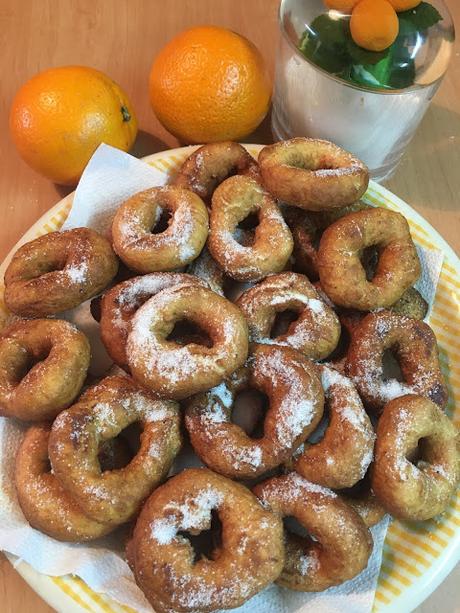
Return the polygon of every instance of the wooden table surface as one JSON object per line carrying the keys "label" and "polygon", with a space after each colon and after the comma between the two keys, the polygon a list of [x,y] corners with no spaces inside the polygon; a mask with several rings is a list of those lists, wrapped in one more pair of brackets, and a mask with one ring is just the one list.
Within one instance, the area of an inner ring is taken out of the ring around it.
{"label": "wooden table surface", "polygon": [[[22,83],[37,72],[52,66],[79,64],[93,66],[108,74],[126,90],[136,108],[141,130],[135,148],[136,155],[144,155],[179,145],[177,141],[160,126],[149,106],[147,92],[149,68],[155,55],[172,36],[186,27],[202,24],[222,25],[247,36],[260,48],[272,72],[276,48],[278,0],[137,0],[0,0],[0,27],[1,37],[0,72],[2,79],[0,94],[0,212],[0,259],[4,256],[35,220],[70,190],[53,184],[36,174],[21,161],[8,137],[8,113],[13,96]],[[457,46],[447,75],[393,179],[388,182],[388,187],[422,214],[445,238],[458,253],[460,248],[460,50]],[[52,610],[33,592],[2,556],[0,563],[0,610],[4,613],[44,613]],[[460,575],[458,568],[418,611],[447,613],[458,612],[458,587]],[[270,142],[269,121],[265,122],[251,139],[255,142]],[[456,0],[447,0],[456,23],[460,25],[460,3]]]}

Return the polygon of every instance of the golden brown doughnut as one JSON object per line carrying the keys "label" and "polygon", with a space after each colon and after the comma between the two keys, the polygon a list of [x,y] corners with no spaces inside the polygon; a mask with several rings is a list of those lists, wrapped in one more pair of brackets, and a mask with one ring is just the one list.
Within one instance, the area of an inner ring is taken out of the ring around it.
{"label": "golden brown doughnut", "polygon": [[[127,377],[112,376],[104,379],[97,385],[89,389],[72,408],[63,411],[54,421],[49,441],[49,455],[54,474],[86,515],[99,522],[124,523],[136,514],[144,500],[166,475],[181,446],[179,408],[174,401],[158,401]],[[142,429],[140,449],[128,465],[119,470],[101,472],[98,456],[100,443],[116,437],[121,431],[134,422],[140,422]]]}
{"label": "golden brown doughnut", "polygon": [[[338,220],[328,227],[322,235],[318,252],[318,266],[321,284],[323,289],[333,302],[341,306],[365,311],[392,306],[416,280],[420,274],[420,262],[412,239],[407,221],[401,214],[381,208],[372,208],[350,214]],[[368,281],[361,261],[362,251],[371,246],[377,246],[379,250],[378,264],[372,280]]]}
{"label": "golden brown doughnut", "polygon": [[359,515],[337,495],[330,490],[309,482],[293,471],[287,475],[269,479],[256,486],[253,491],[261,500],[263,504],[281,517],[292,516],[316,539],[301,537],[286,531],[285,536],[286,556],[283,571],[276,582],[280,585],[294,590],[312,592],[322,591],[333,585],[338,585],[360,573],[366,567],[372,548],[372,536]]}
{"label": "golden brown doughnut", "polygon": [[[304,275],[290,272],[285,272],[269,276],[259,283],[245,291],[236,302],[237,306],[243,311],[249,325],[250,340],[262,343],[286,344],[300,351],[310,358],[315,359],[323,359],[330,355],[337,345],[340,335],[340,322],[333,310],[322,300],[320,295]],[[271,338],[271,335],[277,314],[286,311],[292,311],[298,313],[298,318],[289,325],[287,331]]]}
{"label": "golden brown doughnut", "polygon": [[[277,578],[283,566],[284,552],[282,537],[283,529],[280,519],[264,509],[255,496],[243,486],[206,469],[186,469],[157,489],[146,502],[138,519],[127,553],[137,583],[154,608],[161,612],[203,612],[238,607]],[[216,510],[222,525],[222,541],[209,556],[194,561],[194,552],[188,539],[181,535],[182,531],[197,534],[211,527],[211,510]]]}
{"label": "golden brown doughnut", "polygon": [[[286,265],[292,252],[293,246],[292,236],[276,203],[264,189],[253,179],[243,176],[234,176],[223,182],[214,192],[210,217],[210,232],[208,242],[209,251],[219,266],[228,276],[240,281],[258,280],[270,273],[280,272]],[[255,230],[253,245],[241,245],[234,236],[239,224],[252,214],[257,214],[258,224]]]}
{"label": "golden brown doughnut", "polygon": [[260,151],[258,159],[261,173],[264,184],[273,196],[282,201],[308,210],[317,211],[343,207],[356,202],[367,190],[369,175],[367,167],[359,160],[333,143],[323,140],[298,137],[266,146]]}
{"label": "golden brown doughnut", "polygon": [[247,151],[244,147],[237,143],[230,142],[213,143],[202,146],[195,150],[184,162],[170,183],[192,191],[210,205],[213,193],[219,184],[229,177],[236,174],[249,176],[257,180],[260,176],[257,162]]}
{"label": "golden brown doughnut", "polygon": [[46,319],[16,321],[3,330],[0,339],[0,415],[28,421],[52,420],[61,410],[69,406],[79,393],[84,382],[90,362],[90,345],[85,335],[66,321]]}
{"label": "golden brown doughnut", "polygon": [[[387,401],[408,394],[417,394],[427,397],[441,407],[446,405],[448,394],[440,367],[436,337],[430,327],[424,322],[396,315],[388,310],[368,314],[354,330],[346,359],[346,371],[353,380],[366,406],[379,413]],[[402,373],[403,381],[399,381],[393,377],[385,378],[383,361],[385,352],[391,350],[397,359]]]}
{"label": "golden brown doughnut", "polygon": [[5,302],[10,311],[24,317],[37,317],[55,314],[75,307],[96,295],[108,286],[118,269],[118,261],[108,241],[96,232],[88,228],[78,228],[70,230],[46,234],[20,247],[14,255],[5,273]]}
{"label": "golden brown doughnut", "polygon": [[305,443],[301,451],[297,451],[292,466],[295,471],[310,481],[333,489],[350,488],[363,478],[372,460],[375,435],[371,422],[365,411],[356,389],[350,379],[342,375],[334,369],[324,365],[320,367],[321,371],[321,381],[324,392],[326,404],[329,410],[329,423],[322,439],[313,445]]}
{"label": "golden brown doughnut", "polygon": [[56,478],[49,470],[48,461],[48,444],[50,429],[49,425],[37,424],[27,430],[16,455],[15,476],[16,489],[20,506],[27,520],[32,527],[58,540],[70,542],[81,542],[96,539],[112,531],[117,525],[106,523],[99,523],[86,516]]}
{"label": "golden brown doughnut", "polygon": [[[206,241],[208,233],[208,212],[202,200],[191,191],[176,186],[166,186],[153,188],[139,192],[127,200],[118,208],[112,223],[112,235],[114,249],[124,263],[131,269],[140,273],[147,273],[161,271],[172,271],[190,263],[199,255]],[[155,233],[155,227],[165,209],[171,214],[167,228],[163,231]]]}
{"label": "golden brown doughnut", "polygon": [[[195,452],[210,468],[229,477],[244,479],[258,476],[278,466],[289,458],[300,443],[304,441],[320,421],[323,410],[323,396],[316,368],[309,360],[290,348],[264,345],[253,345],[247,364],[234,373],[227,381],[216,388],[192,398],[187,407],[185,422]],[[250,438],[239,425],[231,422],[233,402],[238,393],[249,388],[258,389],[268,397],[269,407],[264,419],[263,436],[259,438]]]}
{"label": "golden brown doughnut", "polygon": [[[447,416],[431,400],[415,395],[408,395],[392,400],[386,405],[377,427],[377,438],[372,476],[372,487],[378,499],[391,514],[404,520],[426,520],[443,512],[456,488],[460,474],[460,457],[458,451],[458,432]],[[422,458],[411,461],[411,457],[418,450]]]}
{"label": "golden brown doughnut", "polygon": [[138,308],[154,295],[166,288],[180,284],[187,285],[205,285],[199,279],[188,274],[174,273],[153,273],[131,278],[120,283],[105,293],[102,298],[101,305],[100,328],[101,338],[110,356],[116,364],[123,368],[127,369],[126,344],[131,325],[131,321]]}
{"label": "golden brown doughnut", "polygon": [[[248,351],[248,338],[247,325],[241,311],[234,305],[211,290],[196,286],[179,286],[165,289],[148,300],[137,312],[133,318],[127,345],[128,363],[132,374],[135,379],[161,397],[181,399],[216,386],[245,362]],[[208,334],[212,343],[210,347],[194,343],[180,345],[167,339],[176,323],[184,320],[189,321],[198,326]]]}

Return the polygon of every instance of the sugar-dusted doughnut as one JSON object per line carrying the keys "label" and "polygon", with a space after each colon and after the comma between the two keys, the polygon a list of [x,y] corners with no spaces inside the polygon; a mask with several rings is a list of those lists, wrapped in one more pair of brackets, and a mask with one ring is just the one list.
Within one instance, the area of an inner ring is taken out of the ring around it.
{"label": "sugar-dusted doughnut", "polygon": [[[377,427],[377,437],[372,475],[372,487],[378,499],[391,514],[404,520],[426,520],[444,511],[457,485],[460,475],[460,458],[458,450],[458,431],[446,415],[432,402],[426,398],[414,395],[407,395],[391,401],[386,405]],[[420,458],[414,457],[419,452]]]}
{"label": "sugar-dusted doughnut", "polygon": [[298,137],[266,146],[260,151],[258,159],[263,182],[266,187],[274,197],[289,204],[313,211],[344,207],[356,202],[366,191],[369,179],[368,169],[362,162],[331,142],[315,139]]}
{"label": "sugar-dusted doughnut", "polygon": [[[240,310],[234,305],[211,290],[198,286],[184,286],[178,285],[164,290],[151,298],[139,309],[133,318],[127,345],[127,354],[129,367],[134,378],[161,397],[181,399],[216,386],[245,362],[248,351],[248,334],[246,322]],[[167,340],[176,323],[184,320],[191,322],[206,332],[211,340],[211,347],[195,343],[183,345]]]}
{"label": "sugar-dusted doughnut", "polygon": [[255,179],[259,179],[259,171],[257,162],[242,145],[230,141],[218,143],[213,143],[202,146],[197,149],[185,160],[170,183],[194,192],[207,203],[211,204],[212,195],[217,186],[229,177],[236,174],[249,176]]}
{"label": "sugar-dusted doughnut", "polygon": [[[293,246],[292,236],[276,203],[257,181],[245,176],[234,176],[223,182],[214,192],[210,217],[210,232],[208,242],[209,251],[219,266],[228,276],[240,281],[258,280],[270,273],[280,272],[286,265],[292,252]],[[241,245],[235,234],[239,224],[252,214],[257,216],[258,224],[255,229],[253,245]]]}
{"label": "sugar-dusted doughnut", "polygon": [[[407,220],[401,214],[382,208],[370,208],[347,215],[336,221],[326,229],[321,238],[318,253],[318,268],[322,288],[333,302],[341,306],[365,311],[392,306],[416,280],[420,274],[420,264],[416,249],[412,240]],[[372,279],[367,281],[366,272],[361,261],[363,250],[376,245],[379,249],[379,256],[376,270]]]}
{"label": "sugar-dusted doughnut", "polygon": [[151,297],[166,288],[178,285],[205,285],[196,277],[188,274],[174,273],[165,273],[157,272],[131,278],[120,283],[105,293],[102,298],[100,316],[100,331],[102,340],[110,356],[116,364],[123,368],[127,368],[126,345],[132,319],[136,311]]}
{"label": "sugar-dusted doughnut", "polygon": [[[323,395],[316,368],[313,363],[291,348],[265,345],[253,345],[246,365],[234,373],[227,381],[216,388],[192,398],[187,407],[185,422],[195,452],[210,468],[224,475],[241,479],[259,476],[286,461],[319,423],[323,410]],[[250,438],[239,425],[231,422],[233,402],[238,393],[249,388],[255,389],[267,395],[269,407],[264,419],[263,434],[262,438]]]}
{"label": "sugar-dusted doughnut", "polygon": [[276,582],[280,585],[294,590],[311,592],[322,591],[333,585],[338,585],[354,577],[366,567],[372,548],[372,537],[360,516],[338,496],[330,490],[310,482],[293,472],[286,475],[269,479],[257,485],[253,490],[265,506],[282,517],[290,516],[295,518],[315,540],[308,537],[301,537],[286,531],[285,536],[286,555],[284,568]]}
{"label": "sugar-dusted doughnut", "polygon": [[[188,264],[198,256],[206,241],[208,234],[208,215],[206,207],[202,200],[191,191],[175,186],[166,186],[153,188],[137,193],[124,202],[117,210],[112,223],[112,236],[114,249],[124,263],[133,270],[140,273],[163,271],[172,271]],[[171,216],[165,230],[155,233],[155,227],[162,215],[163,211],[167,211]]]}
{"label": "sugar-dusted doughnut", "polygon": [[405,316],[415,319],[422,320],[426,317],[428,310],[428,304],[424,299],[418,290],[413,287],[406,290],[399,300],[389,307],[390,310],[398,315]]}
{"label": "sugar-dusted doughnut", "polygon": [[25,244],[16,251],[5,273],[5,302],[10,311],[24,317],[37,317],[55,314],[75,307],[96,295],[108,286],[118,270],[118,261],[108,241],[96,232],[88,228],[77,228],[61,232],[53,232],[39,237]]}
{"label": "sugar-dusted doughnut", "polygon": [[79,393],[86,377],[90,360],[90,345],[85,335],[66,321],[49,319],[38,319],[34,320],[17,320],[5,328],[0,335],[0,415],[28,421],[52,420],[61,410],[69,406]]}
{"label": "sugar-dusted doughnut", "polygon": [[[448,394],[440,367],[436,337],[431,329],[426,323],[383,310],[378,312],[368,314],[353,331],[346,361],[346,371],[353,380],[366,406],[379,413],[387,401],[407,394],[417,394],[427,397],[441,407],[445,406]],[[386,377],[384,371],[384,356],[386,351],[393,352],[400,366],[403,381],[399,381],[394,377]]]}
{"label": "sugar-dusted doughnut", "polygon": [[321,381],[329,414],[329,423],[321,440],[314,444],[305,443],[296,453],[292,465],[295,471],[310,481],[333,489],[350,488],[363,478],[372,460],[375,436],[371,422],[365,411],[357,391],[351,380],[330,367],[321,365]]}
{"label": "sugar-dusted doughnut", "polygon": [[[248,322],[250,339],[255,342],[270,342],[289,345],[313,359],[322,359],[328,356],[337,346],[341,331],[339,319],[333,310],[322,299],[314,287],[304,275],[290,272],[286,272],[269,276],[259,283],[245,291],[236,302],[237,306],[243,311]],[[293,311],[298,313],[298,318],[289,325],[287,331],[271,339],[272,328],[277,314],[286,311]]]}
{"label": "sugar-dusted doughnut", "polygon": [[[15,474],[15,484],[20,506],[27,520],[32,527],[58,540],[70,542],[81,542],[96,539],[108,533],[115,528],[117,524],[101,523],[91,519],[85,515],[72,497],[62,486],[58,480],[49,470],[48,445],[50,426],[39,424],[29,428],[26,432],[16,455]],[[119,452],[117,445],[113,446],[109,453],[115,460],[110,469],[117,468],[117,456]]]}
{"label": "sugar-dusted doughnut", "polygon": [[[152,494],[143,507],[127,550],[127,555],[137,583],[155,609],[161,612],[203,612],[238,607],[277,578],[284,564],[283,530],[281,520],[263,507],[254,495],[244,486],[206,469],[187,469],[173,477]],[[181,533],[197,534],[210,528],[212,511],[217,512],[222,526],[222,541],[208,557],[203,556],[196,560],[190,541]]]}
{"label": "sugar-dusted doughnut", "polygon": [[[150,393],[137,385],[129,377],[112,376],[104,379],[85,393],[75,405],[59,414],[53,424],[49,441],[49,455],[54,474],[86,515],[99,522],[124,523],[136,514],[144,500],[166,475],[181,446],[179,408],[174,401],[156,401]],[[139,450],[127,466],[119,470],[101,472],[98,456],[100,444],[117,436],[124,429],[134,422],[140,423],[142,430]]]}

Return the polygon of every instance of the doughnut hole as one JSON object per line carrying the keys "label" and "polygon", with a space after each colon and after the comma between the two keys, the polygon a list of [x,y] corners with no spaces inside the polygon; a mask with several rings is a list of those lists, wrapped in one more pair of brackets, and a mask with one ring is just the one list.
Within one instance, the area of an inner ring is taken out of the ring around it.
{"label": "doughnut hole", "polygon": [[167,209],[159,207],[157,219],[156,220],[150,231],[153,234],[160,234],[166,231],[169,227],[169,223],[172,217],[171,211]]}
{"label": "doughnut hole", "polygon": [[261,439],[264,435],[264,426],[265,416],[269,406],[269,399],[262,391],[250,388],[239,392],[235,397],[231,414],[231,422],[241,427],[246,434],[254,439]]}
{"label": "doughnut hole", "polygon": [[367,281],[372,281],[376,273],[378,265],[379,259],[379,250],[377,245],[373,245],[366,247],[362,250],[360,258],[361,263],[365,272]]}
{"label": "doughnut hole", "polygon": [[175,323],[173,329],[166,338],[167,341],[173,342],[179,345],[185,345],[193,343],[199,345],[209,348],[213,347],[213,341],[209,335],[204,329],[194,322],[186,319],[181,319]]}
{"label": "doughnut hole", "polygon": [[299,319],[299,316],[302,309],[297,310],[290,308],[276,313],[270,332],[270,338],[273,339],[277,338],[277,337],[287,333],[289,328],[291,324]]}
{"label": "doughnut hole", "polygon": [[210,560],[217,560],[222,546],[222,523],[216,509],[211,509],[210,525],[208,529],[199,531],[190,530],[177,532],[178,536],[184,538],[188,541],[190,546],[193,551],[193,563],[194,565],[201,560],[205,559]]}
{"label": "doughnut hole", "polygon": [[384,350],[382,358],[383,374],[382,378],[385,382],[391,379],[395,379],[400,382],[404,382],[404,377],[400,365],[398,358],[398,348],[396,344],[392,347],[388,348]]}

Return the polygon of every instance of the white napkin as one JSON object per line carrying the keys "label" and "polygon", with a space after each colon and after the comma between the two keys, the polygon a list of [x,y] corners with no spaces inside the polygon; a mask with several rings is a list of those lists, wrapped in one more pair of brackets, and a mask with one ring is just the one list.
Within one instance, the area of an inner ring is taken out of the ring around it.
{"label": "white napkin", "polygon": [[[0,418],[0,548],[23,559],[39,572],[49,575],[75,574],[82,578],[94,591],[101,592],[141,613],[153,611],[135,582],[123,555],[123,537],[117,532],[93,544],[79,545],[61,543],[31,528],[24,518],[18,504],[14,486],[14,458],[25,427],[12,420]],[[127,154],[106,145],[101,145],[90,160],[77,188],[71,212],[63,228],[67,229],[84,225],[106,233],[115,210],[120,203],[135,192],[166,183],[167,175]],[[304,594],[272,586],[236,610],[242,613],[305,613],[319,610],[323,613],[340,613],[345,610],[349,613],[366,613],[371,612],[381,561],[383,543],[389,521],[385,519],[373,528],[374,548],[367,569],[356,578],[338,587],[316,594]],[[66,318],[74,322],[90,336],[93,353],[98,356],[92,365],[92,373],[101,374],[111,367],[111,362],[98,338],[97,325],[89,314],[89,302],[66,314]],[[419,287],[425,299],[432,305],[443,258],[441,252],[419,248],[423,272]],[[192,458],[186,460],[196,464]]]}

